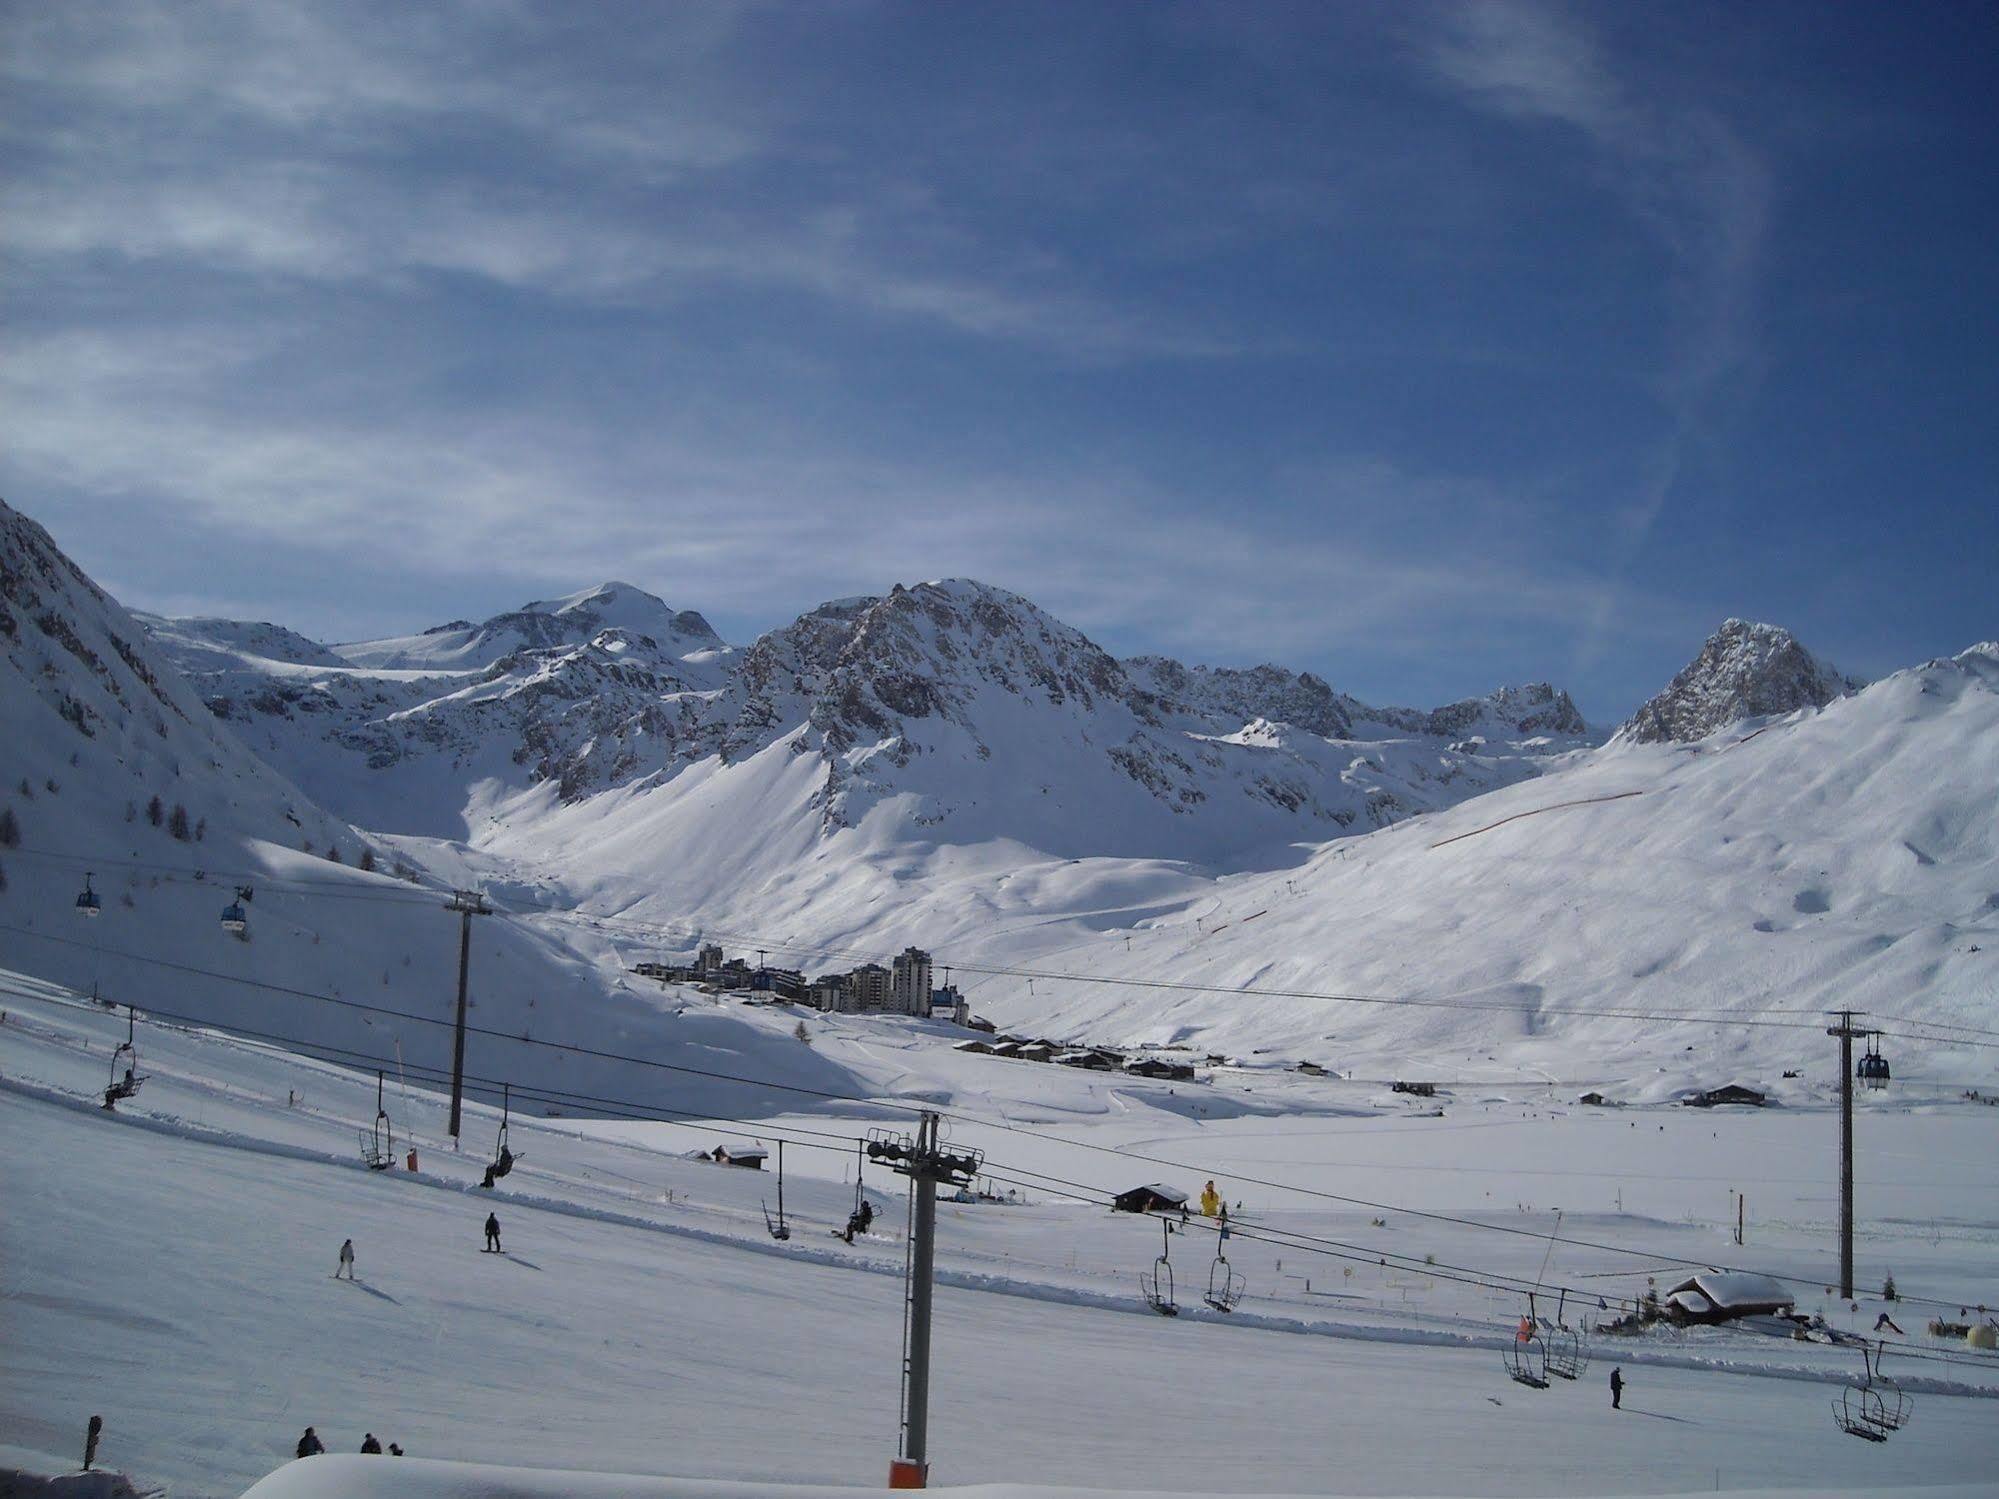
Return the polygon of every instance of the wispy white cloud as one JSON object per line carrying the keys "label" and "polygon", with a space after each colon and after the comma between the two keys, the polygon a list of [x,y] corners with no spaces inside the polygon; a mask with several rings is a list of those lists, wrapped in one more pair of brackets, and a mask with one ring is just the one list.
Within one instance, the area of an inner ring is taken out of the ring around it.
{"label": "wispy white cloud", "polygon": [[1633,469],[1619,512],[1621,524],[1578,638],[1575,660],[1586,667],[1601,659],[1616,636],[1616,615],[1634,602],[1623,580],[1698,453],[1722,441],[1728,407],[1756,374],[1755,295],[1770,213],[1771,172],[1766,159],[1713,110],[1683,103],[1658,87],[1643,91],[1621,76],[1582,20],[1559,5],[1514,0],[1470,0],[1444,11],[1426,57],[1433,75],[1470,106],[1514,119],[1573,127],[1595,155],[1604,181],[1670,257],[1674,314],[1664,366],[1652,372],[1664,414],[1664,431]]}

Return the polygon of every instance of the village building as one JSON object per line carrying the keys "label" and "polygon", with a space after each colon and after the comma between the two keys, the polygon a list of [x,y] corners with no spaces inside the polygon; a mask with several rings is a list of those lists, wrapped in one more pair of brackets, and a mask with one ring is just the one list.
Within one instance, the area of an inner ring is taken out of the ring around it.
{"label": "village building", "polygon": [[1113,1210],[1126,1213],[1185,1212],[1189,1200],[1186,1193],[1164,1185],[1155,1183],[1130,1189],[1116,1196],[1113,1201]]}
{"label": "village building", "polygon": [[769,1153],[761,1146],[748,1144],[730,1145],[717,1146],[710,1154],[710,1158],[720,1164],[749,1169],[762,1170]]}
{"label": "village building", "polygon": [[932,961],[929,953],[911,946],[892,960],[888,1007],[898,1012],[915,1016],[928,1016],[931,1007],[932,981]]}
{"label": "village building", "polygon": [[1713,1270],[1700,1272],[1671,1289],[1665,1299],[1666,1312],[1672,1320],[1686,1323],[1711,1324],[1748,1316],[1790,1313],[1794,1305],[1794,1296],[1772,1277],[1758,1273]]}
{"label": "village building", "polygon": [[1761,1092],[1735,1083],[1698,1093],[1683,1100],[1685,1106],[1706,1108],[1710,1107],[1736,1105],[1762,1107],[1767,1104],[1767,1096]]}

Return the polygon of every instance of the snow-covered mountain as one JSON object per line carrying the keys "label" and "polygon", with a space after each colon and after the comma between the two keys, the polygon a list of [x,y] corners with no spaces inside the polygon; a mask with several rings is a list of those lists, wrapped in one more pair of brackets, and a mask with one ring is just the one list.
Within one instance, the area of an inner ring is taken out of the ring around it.
{"label": "snow-covered mountain", "polygon": [[1369,707],[1313,678],[1269,665],[1248,670],[1191,668],[1156,657],[1122,663],[1024,598],[971,580],[949,580],[823,605],[738,652],[720,641],[697,613],[679,612],[628,584],[610,584],[477,623],[457,622],[417,636],[327,648],[319,658],[285,638],[258,656],[270,628],[182,620],[159,625],[155,638],[195,677],[214,712],[326,802],[379,829],[480,839],[512,795],[543,786],[565,805],[611,789],[651,790],[698,766],[735,766],[782,743],[820,768],[811,812],[824,832],[855,824],[890,802],[914,837],[962,842],[1007,836],[1048,852],[1220,860],[1264,844],[1371,828],[1535,772],[1553,755],[1589,742],[1589,729],[1566,695],[1542,684],[1432,710]]}
{"label": "snow-covered mountain", "polygon": [[1619,731],[1620,737],[1638,743],[1693,742],[1741,720],[1784,714],[1821,706],[1864,685],[1859,679],[1848,677],[1812,655],[1787,629],[1730,618],[1708,639],[1694,659],[1659,693],[1642,705]]}
{"label": "snow-covered mountain", "polygon": [[323,647],[278,626],[205,620],[146,620],[156,642],[196,684],[209,707],[262,755],[355,820],[384,831],[464,837],[469,807],[500,791],[550,781],[571,799],[677,762],[681,725],[730,672],[736,654],[696,612],[676,610],[629,584],[607,583],[560,600],[536,601],[478,624],[458,621],[412,636]]}
{"label": "snow-covered mountain", "polygon": [[[441,909],[446,892],[397,877],[394,851],[328,812],[239,741],[157,649],[148,632],[67,558],[38,524],[0,503],[0,964],[148,1008],[250,1029],[303,1045],[420,1068],[448,1064],[450,1028],[389,1013],[447,1017],[456,981],[458,920]],[[707,1058],[768,1048],[754,1074],[839,1089],[847,1076],[783,1032],[737,1013],[679,1014],[655,992],[626,991],[615,963],[578,952],[552,933],[500,914],[477,921],[472,968],[473,1024],[498,1034],[471,1037],[469,1074],[642,1099],[661,1090],[660,1074],[513,1042],[514,1037],[573,1042],[665,1058],[691,1047]],[[311,656],[310,643],[274,627],[224,629],[209,621],[196,638],[208,653],[275,651]],[[676,1098],[707,1096],[723,1108],[752,1102],[751,1090],[680,1085]],[[217,918],[248,887],[247,931],[232,936]],[[76,903],[88,880],[102,914],[84,918]]]}
{"label": "snow-covered mountain", "polygon": [[[1618,741],[1534,780],[1316,852],[1303,867],[1221,881],[1212,901],[1070,942],[1049,966],[1119,981],[1115,986],[975,977],[968,982],[981,1008],[1033,1033],[1299,1055],[1333,1066],[1423,1066],[1459,1076],[1495,1059],[1531,1066],[1547,1044],[1641,1083],[1688,1045],[1767,1077],[1819,1054],[1816,1013],[1850,1007],[1923,1034],[1891,1042],[1905,1057],[1950,1054],[1933,1027],[1999,1024],[1999,641],[1986,643],[1782,717],[1734,722],[1693,743]],[[1807,1017],[1803,1030],[1724,1023],[1773,1015]],[[1717,1019],[1692,1031],[1661,1018],[1690,1011]],[[1954,1075],[1985,1075],[1985,1055],[1965,1052]],[[1566,1016],[1570,1010],[1622,1011],[1651,1021]],[[1181,988],[1152,991],[1129,983],[1160,976]],[[1243,988],[1296,992],[1295,998],[1232,995]],[[1305,998],[1307,994],[1368,996],[1375,1004]]]}

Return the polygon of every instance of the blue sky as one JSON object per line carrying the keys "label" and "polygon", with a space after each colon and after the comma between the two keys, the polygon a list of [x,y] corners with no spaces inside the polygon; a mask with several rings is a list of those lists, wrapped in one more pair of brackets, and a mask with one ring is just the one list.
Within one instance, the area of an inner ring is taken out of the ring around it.
{"label": "blue sky", "polygon": [[1592,718],[1614,719],[1659,686],[1729,614],[1779,621],[1847,669],[1874,674],[1999,635],[1999,163],[1994,160],[1999,12],[1989,5],[1063,4],[99,4],[0,9],[0,254],[4,254],[0,489],[131,606],[276,619],[326,639],[399,632],[621,577],[746,639],[823,599],[941,575],[971,575],[1021,591],[1114,649],[1235,665],[1273,658],[1376,701],[1433,702],[1533,677],[1569,685]]}

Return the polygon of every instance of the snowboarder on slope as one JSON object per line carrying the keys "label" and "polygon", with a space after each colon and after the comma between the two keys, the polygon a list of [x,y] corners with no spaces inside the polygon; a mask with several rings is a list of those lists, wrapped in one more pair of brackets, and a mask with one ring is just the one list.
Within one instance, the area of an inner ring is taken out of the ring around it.
{"label": "snowboarder on slope", "polygon": [[365,1434],[359,1451],[364,1454],[381,1455],[383,1450],[379,1441],[371,1432]]}
{"label": "snowboarder on slope", "polygon": [[500,1229],[496,1214],[490,1212],[484,1224],[486,1252],[501,1252]]}
{"label": "snowboarder on slope", "polygon": [[334,1278],[341,1278],[343,1274],[350,1280],[354,1279],[355,1253],[352,1238],[344,1240],[339,1252],[339,1267]]}
{"label": "snowboarder on slope", "polygon": [[325,1449],[313,1426],[308,1426],[304,1431],[297,1445],[296,1457],[301,1459],[314,1455],[324,1454]]}
{"label": "snowboarder on slope", "polygon": [[1613,1368],[1610,1377],[1610,1387],[1614,1411],[1621,1408],[1621,1397],[1624,1385],[1621,1368]]}

